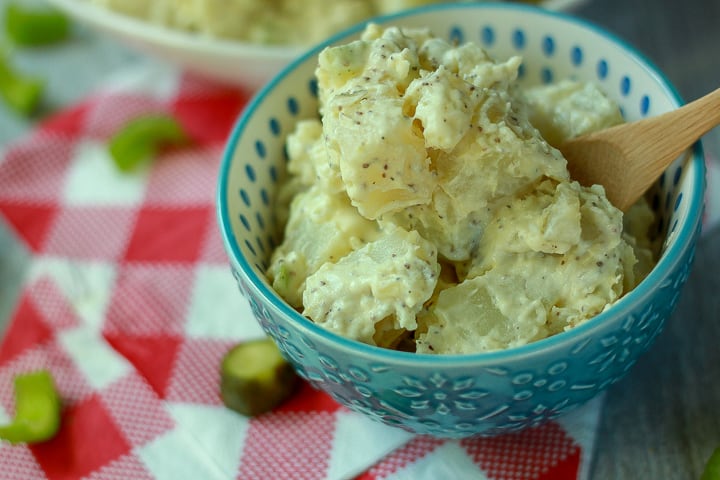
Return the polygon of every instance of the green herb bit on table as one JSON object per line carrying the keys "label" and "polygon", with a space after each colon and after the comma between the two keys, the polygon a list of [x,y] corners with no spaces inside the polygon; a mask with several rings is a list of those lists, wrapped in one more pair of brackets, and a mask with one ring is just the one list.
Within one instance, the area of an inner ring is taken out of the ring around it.
{"label": "green herb bit on table", "polygon": [[46,369],[17,375],[14,378],[15,404],[15,416],[11,423],[0,426],[0,438],[11,443],[33,443],[45,441],[53,437],[57,432],[60,426],[60,416],[61,403],[51,375]]}
{"label": "green herb bit on table", "polygon": [[220,371],[221,379],[220,391],[222,400],[226,407],[247,416],[255,416],[273,410],[290,397],[296,389],[299,383],[299,377],[288,362],[284,358],[271,338],[268,337],[241,343],[232,348],[222,359]]}
{"label": "green herb bit on table", "polygon": [[708,460],[700,480],[720,480],[720,447],[717,447],[713,452]]}
{"label": "green herb bit on table", "polygon": [[43,46],[57,43],[64,40],[68,37],[70,29],[70,22],[64,14],[54,8],[42,7],[29,7],[18,2],[12,2],[5,7],[5,28],[8,38],[15,44],[21,46]]}
{"label": "green herb bit on table", "polygon": [[30,116],[36,111],[41,100],[43,93],[45,84],[44,80],[38,77],[23,74],[16,71],[13,68],[4,52],[0,51],[0,95],[9,106],[19,113],[25,116]]}
{"label": "green herb bit on table", "polygon": [[182,126],[176,119],[169,115],[158,114],[139,117],[129,121],[110,139],[109,150],[112,158],[116,165],[121,171],[129,172],[143,162],[152,158],[160,147],[168,145],[180,145],[186,143],[188,138]]}

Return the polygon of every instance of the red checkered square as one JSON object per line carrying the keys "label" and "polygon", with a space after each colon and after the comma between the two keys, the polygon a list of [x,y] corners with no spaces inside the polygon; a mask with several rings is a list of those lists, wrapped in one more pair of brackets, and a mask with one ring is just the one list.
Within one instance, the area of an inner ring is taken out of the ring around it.
{"label": "red checkered square", "polygon": [[191,263],[198,259],[208,228],[214,225],[213,207],[208,205],[200,207],[153,207],[147,206],[141,209],[138,215],[135,227],[125,254],[125,260],[140,262],[184,262]]}
{"label": "red checkered square", "polygon": [[166,400],[177,402],[196,403],[214,405],[222,405],[219,393],[219,365],[224,354],[232,345],[232,341],[208,340],[186,340],[178,352],[178,356],[167,391]]}
{"label": "red checkered square", "polygon": [[313,387],[308,382],[301,382],[297,392],[275,410],[279,413],[300,412],[326,412],[333,413],[342,410],[347,411],[347,408],[342,406],[338,403],[327,393]]}
{"label": "red checkered square", "polygon": [[153,389],[159,398],[164,398],[175,364],[177,353],[183,340],[178,336],[140,336],[109,333],[104,336],[111,346],[129,361],[148,385]]}
{"label": "red checkered square", "polygon": [[111,413],[115,423],[133,447],[141,446],[174,427],[174,422],[164,408],[162,403],[149,386],[139,375],[133,373],[124,377],[98,393]]}
{"label": "red checkered square", "polygon": [[128,92],[116,92],[111,95],[100,96],[86,115],[85,135],[92,138],[104,140],[111,137],[129,121],[140,116],[151,114],[166,114],[167,110],[163,102],[154,99],[145,95]]}
{"label": "red checkered square", "polygon": [[218,265],[228,265],[229,269],[229,260],[226,252],[224,248],[220,229],[218,225],[214,225],[213,227],[208,229],[208,234],[199,259],[203,262]]}
{"label": "red checkered square", "polygon": [[[474,461],[494,480],[518,480],[530,478],[576,478],[579,465],[574,459],[579,450],[579,446],[564,431],[556,422],[550,422],[541,426],[524,430],[518,433],[478,440],[464,440],[460,442]],[[544,476],[551,471],[557,473],[556,468],[560,464],[563,470],[568,469],[573,473],[563,477],[553,476]],[[569,464],[565,463],[568,458],[574,460]]]}
{"label": "red checkered square", "polygon": [[242,463],[236,478],[241,479],[271,479],[316,480],[325,479],[332,448],[335,420],[334,414],[324,413],[313,414],[305,413],[284,414],[261,416],[252,421],[247,433],[245,446],[242,455],[250,460]]}
{"label": "red checkered square", "polygon": [[[199,98],[211,96],[221,91],[238,91],[242,93],[239,88],[225,84],[217,82],[203,75],[192,72],[186,71],[178,78],[178,85],[176,99],[187,98]],[[249,92],[245,96],[249,98]]]}
{"label": "red checkered square", "polygon": [[151,172],[145,199],[145,205],[152,206],[161,206],[166,205],[176,207],[183,205],[196,206],[213,206],[217,180],[217,169],[222,152],[220,146],[206,147],[197,144],[184,148],[166,152],[155,163]]}
{"label": "red checkered square", "polygon": [[48,254],[75,259],[96,260],[94,259],[111,260],[120,258],[124,252],[132,227],[136,212],[127,208],[74,207],[65,209],[58,214],[52,230],[47,239],[44,252]]}
{"label": "red checkered square", "polygon": [[11,200],[15,202],[21,202],[46,203],[56,201],[62,189],[67,168],[73,157],[75,141],[61,136],[42,134],[35,134],[30,140],[16,145],[5,153],[4,161],[0,162],[0,200]]}
{"label": "red checkered square", "polygon": [[71,106],[59,113],[54,114],[40,121],[38,125],[38,131],[45,135],[55,135],[71,139],[80,137],[85,127],[86,120],[86,116],[93,106],[95,102],[92,97],[76,105]]}
{"label": "red checkered square", "polygon": [[48,441],[30,446],[30,448],[49,480],[59,479],[78,478],[85,476],[118,458],[129,453],[132,447],[128,440],[124,437],[99,395],[92,395],[82,401],[67,406],[63,413],[61,427],[56,436]]}
{"label": "red checkered square", "polygon": [[0,366],[5,364],[28,350],[45,343],[53,337],[53,332],[47,324],[41,311],[39,311],[29,292],[24,292],[19,303],[13,318],[22,318],[22,321],[11,321],[8,328],[0,342]]}
{"label": "red checkered square", "polygon": [[239,114],[249,98],[247,93],[230,87],[220,87],[208,88],[208,84],[200,85],[196,78],[184,77],[181,86],[182,94],[177,97],[172,108],[174,116],[179,119],[191,137],[200,142],[222,144],[226,141]]}
{"label": "red checkered square", "polygon": [[187,305],[194,276],[193,265],[127,264],[119,266],[114,291],[106,315],[106,321],[103,327],[103,333],[111,335],[120,333],[130,336],[182,335]]}
{"label": "red checkered square", "polygon": [[[8,201],[0,200],[0,215],[5,217],[12,229],[17,233],[19,238],[32,250],[36,252],[42,251],[48,235],[57,214],[59,210],[57,206],[52,204],[29,204],[23,201],[18,202],[9,200]],[[3,188],[0,184],[0,192]]]}

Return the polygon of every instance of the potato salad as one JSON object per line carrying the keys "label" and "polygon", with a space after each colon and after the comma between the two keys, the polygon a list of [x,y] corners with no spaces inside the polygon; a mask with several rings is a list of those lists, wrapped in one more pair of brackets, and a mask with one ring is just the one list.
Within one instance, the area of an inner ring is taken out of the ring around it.
{"label": "potato salad", "polygon": [[285,228],[282,242],[273,253],[267,275],[277,293],[304,315],[331,332],[372,345],[427,354],[465,354],[516,347],[573,328],[606,309],[638,283],[653,268],[653,250],[648,234],[655,217],[644,201],[625,216],[608,201],[601,186],[584,187],[571,180],[562,154],[554,146],[568,138],[623,122],[619,108],[593,84],[570,81],[524,88],[517,81],[522,58],[495,59],[476,44],[453,45],[426,30],[368,25],[360,40],[322,50],[317,67],[319,117],[301,121],[287,140],[289,174],[280,191],[278,211]]}

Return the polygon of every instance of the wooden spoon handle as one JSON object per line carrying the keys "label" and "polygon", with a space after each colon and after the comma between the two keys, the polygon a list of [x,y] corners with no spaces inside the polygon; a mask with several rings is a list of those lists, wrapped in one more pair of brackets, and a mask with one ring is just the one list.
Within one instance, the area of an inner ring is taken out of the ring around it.
{"label": "wooden spoon handle", "polygon": [[[627,152],[641,148],[645,150],[644,156],[648,163],[656,163],[661,171],[680,154],[706,133],[720,123],[720,87],[712,92],[675,110],[653,117],[634,122],[631,127],[634,134],[623,137],[626,144],[623,146]],[[637,138],[646,138],[647,141],[637,142]],[[648,168],[646,163],[642,168]]]}
{"label": "wooden spoon handle", "polygon": [[682,107],[654,117],[619,125],[570,140],[561,145],[560,149],[567,158],[571,177],[584,185],[601,184],[605,187],[609,201],[622,210],[629,208],[679,155],[720,122],[720,88]]}

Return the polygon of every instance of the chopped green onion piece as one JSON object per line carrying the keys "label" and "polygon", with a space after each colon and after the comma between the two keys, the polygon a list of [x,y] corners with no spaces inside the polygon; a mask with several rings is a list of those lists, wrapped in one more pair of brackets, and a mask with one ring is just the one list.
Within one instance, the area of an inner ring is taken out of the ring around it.
{"label": "chopped green onion piece", "polygon": [[5,28],[8,36],[16,45],[27,46],[39,46],[52,44],[64,40],[68,35],[70,28],[70,23],[67,17],[58,10],[45,7],[29,8],[14,2],[7,5],[5,12]]}
{"label": "chopped green onion piece", "polygon": [[122,171],[130,171],[142,162],[149,159],[155,155],[158,148],[164,145],[179,145],[186,142],[187,137],[180,123],[174,118],[168,115],[149,115],[131,120],[111,138],[109,147],[110,153],[117,167]]}
{"label": "chopped green onion piece", "polygon": [[8,59],[0,52],[0,95],[8,105],[22,115],[29,116],[37,109],[43,94],[45,83],[42,79],[33,76],[25,75],[15,71],[9,63]]}
{"label": "chopped green onion piece", "polygon": [[12,422],[0,427],[0,438],[13,443],[19,443],[23,442],[30,443],[41,442],[52,438],[58,431],[60,424],[60,400],[51,375],[45,370],[38,371],[24,374],[16,375],[14,379],[15,399],[15,416]]}
{"label": "chopped green onion piece", "polygon": [[720,480],[720,447],[717,447],[711,455],[707,463],[700,480]]}

